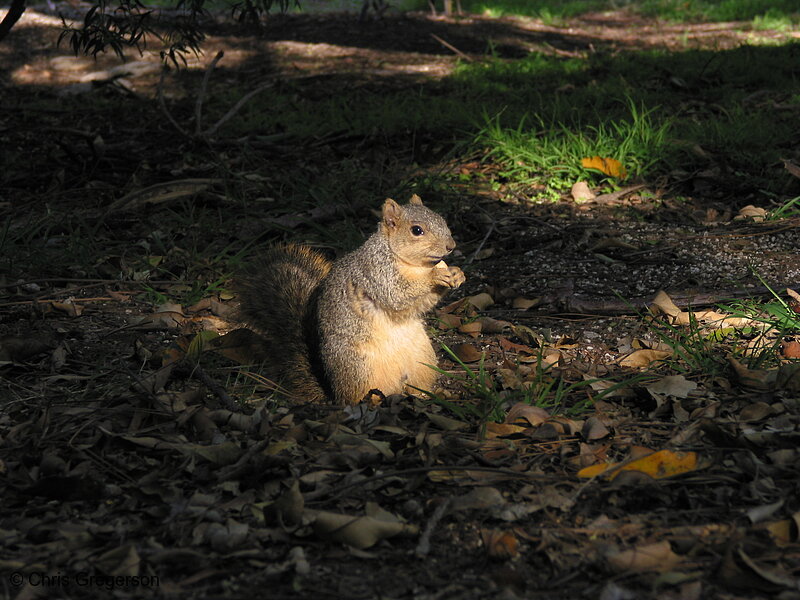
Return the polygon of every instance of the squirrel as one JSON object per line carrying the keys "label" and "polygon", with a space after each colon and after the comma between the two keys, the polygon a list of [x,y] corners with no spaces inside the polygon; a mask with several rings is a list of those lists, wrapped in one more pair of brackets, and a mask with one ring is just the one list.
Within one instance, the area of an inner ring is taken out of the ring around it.
{"label": "squirrel", "polygon": [[361,247],[332,263],[318,252],[308,247],[293,244],[275,247],[268,251],[239,283],[240,312],[262,337],[267,364],[281,379],[290,396],[296,399],[316,402],[330,399],[345,405],[357,404],[376,389],[386,396],[411,390],[430,390],[436,378],[436,355],[421,318],[450,289],[459,287],[466,279],[460,268],[446,265],[442,260],[457,246],[444,219],[426,207],[415,194],[405,206],[387,198],[382,207],[382,217],[377,229]]}

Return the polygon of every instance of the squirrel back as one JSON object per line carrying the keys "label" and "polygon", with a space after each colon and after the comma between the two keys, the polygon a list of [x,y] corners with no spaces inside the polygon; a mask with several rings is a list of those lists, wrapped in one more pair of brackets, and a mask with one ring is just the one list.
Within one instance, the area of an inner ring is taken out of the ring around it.
{"label": "squirrel back", "polygon": [[465,277],[458,267],[448,267],[442,260],[456,246],[444,219],[423,205],[418,196],[413,196],[409,204],[402,206],[389,198],[384,202],[379,228],[361,247],[337,260],[333,265],[318,253],[306,247],[293,245],[278,247],[267,253],[239,286],[243,316],[263,335],[268,363],[293,397],[315,402],[330,396],[341,404],[357,404],[374,389],[386,395],[408,391],[430,390],[436,378],[436,355],[425,330],[422,315],[431,308],[447,290],[461,285]]}
{"label": "squirrel back", "polygon": [[316,293],[321,282],[330,271],[332,263],[320,253],[306,246],[287,244],[273,247],[258,259],[237,282],[241,316],[261,335],[268,373],[298,400],[321,401],[326,397],[321,381],[321,368],[314,358],[313,348],[316,344]]}

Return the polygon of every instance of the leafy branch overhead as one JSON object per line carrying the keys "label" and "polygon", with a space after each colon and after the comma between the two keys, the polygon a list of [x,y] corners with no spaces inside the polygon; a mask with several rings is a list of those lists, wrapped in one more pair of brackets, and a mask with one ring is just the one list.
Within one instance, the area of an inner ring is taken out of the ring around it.
{"label": "leafy branch overhead", "polygon": [[[143,3],[139,0],[96,0],[85,12],[82,22],[77,23],[62,17],[63,29],[59,37],[59,44],[66,39],[75,54],[83,53],[95,56],[112,51],[122,59],[127,49],[133,48],[140,54],[157,39],[162,57],[174,63],[185,62],[187,53],[198,54],[206,36],[204,29],[211,18],[206,8],[207,0],[179,0],[172,6],[157,6]],[[293,0],[244,0],[229,3],[232,14],[242,23],[256,23],[276,6],[283,11],[287,10]],[[25,11],[25,0],[13,0],[8,13],[0,24],[0,42],[5,38]]]}

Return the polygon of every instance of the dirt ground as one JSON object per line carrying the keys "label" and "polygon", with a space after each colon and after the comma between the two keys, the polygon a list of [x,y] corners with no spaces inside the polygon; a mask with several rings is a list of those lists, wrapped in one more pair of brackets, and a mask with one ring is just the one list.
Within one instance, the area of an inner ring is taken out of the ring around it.
{"label": "dirt ground", "polygon": [[[76,58],[56,45],[58,19],[32,10],[0,48],[0,98],[15,109],[0,115],[0,135],[6,156],[0,210],[8,232],[26,231],[29,252],[0,262],[0,452],[2,597],[382,598],[800,599],[799,407],[796,381],[777,386],[753,371],[746,386],[727,370],[701,375],[658,370],[582,414],[517,405],[504,422],[481,426],[476,415],[413,398],[390,398],[374,410],[274,405],[255,369],[241,369],[229,353],[193,369],[186,359],[198,330],[231,330],[230,296],[209,293],[196,305],[157,305],[156,294],[174,295],[184,280],[149,281],[150,296],[137,281],[136,255],[158,255],[151,235],[182,209],[171,204],[195,184],[197,205],[241,216],[221,222],[214,248],[239,243],[279,216],[236,206],[196,159],[207,149],[181,141],[153,101],[160,74],[158,56],[150,51],[121,67],[114,57]],[[682,309],[752,292],[766,297],[756,273],[778,289],[800,287],[797,220],[759,222],[738,216],[757,197],[731,196],[707,174],[693,174],[689,181],[652,182],[590,202],[535,205],[468,183],[433,201],[450,201],[448,219],[460,246],[452,261],[468,271],[468,282],[451,300],[488,292],[496,302],[478,313],[504,323],[473,338],[467,329],[436,332],[437,340],[476,349],[509,399],[530,374],[544,347],[564,381],[634,378],[618,361],[658,339],[643,314],[659,290],[667,290]],[[433,85],[452,72],[457,60],[479,60],[489,47],[508,60],[537,51],[567,56],[635,48],[733,48],[754,36],[786,38],[786,32],[754,32],[727,24],[674,25],[619,12],[587,15],[558,28],[530,19],[389,14],[363,23],[345,14],[275,16],[256,31],[215,19],[203,55],[166,78],[165,96],[179,119],[189,112],[204,69],[222,49],[221,81],[277,82],[292,80],[311,96],[330,94],[331,84],[382,89]],[[472,157],[411,164],[391,146],[335,137],[294,149],[265,147],[260,175],[346,154],[366,163],[411,172],[494,168]],[[672,479],[635,469],[610,477],[577,477],[580,467],[635,458],[650,451],[671,452],[661,471],[684,459],[698,462]],[[454,403],[481,398],[476,388],[458,382],[459,365],[441,353],[445,397]],[[125,194],[174,180],[157,206]],[[83,231],[108,245],[102,256],[80,256]],[[318,227],[334,227],[344,213],[306,214]],[[374,220],[365,201],[354,221],[369,232]],[[450,307],[461,325],[474,321],[474,307]],[[289,238],[306,236],[303,226],[284,220]],[[162,255],[167,264],[184,265],[181,251]],[[234,146],[207,155],[224,161],[237,152]],[[130,98],[125,111],[102,98]],[[686,200],[674,200],[676,185],[692,192]],[[82,93],[101,99],[80,106]]]}

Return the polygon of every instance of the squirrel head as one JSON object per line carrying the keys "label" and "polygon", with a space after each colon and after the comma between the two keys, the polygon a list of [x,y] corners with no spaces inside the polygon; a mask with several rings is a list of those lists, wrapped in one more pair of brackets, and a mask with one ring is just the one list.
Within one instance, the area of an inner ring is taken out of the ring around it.
{"label": "squirrel head", "polygon": [[408,204],[402,206],[391,199],[386,199],[382,208],[382,219],[379,230],[386,236],[390,249],[400,260],[413,266],[432,267],[455,248],[456,244],[444,219],[439,215],[424,206],[419,196],[414,194]]}

